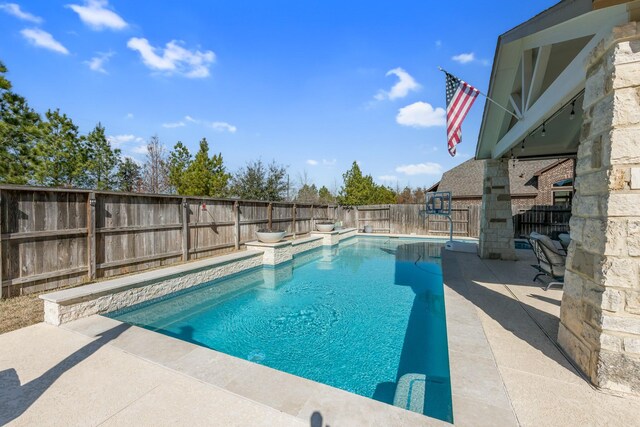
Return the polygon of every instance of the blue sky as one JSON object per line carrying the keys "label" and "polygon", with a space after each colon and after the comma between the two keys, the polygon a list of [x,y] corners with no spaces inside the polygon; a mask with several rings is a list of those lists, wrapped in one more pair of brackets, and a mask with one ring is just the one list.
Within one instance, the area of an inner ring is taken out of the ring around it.
{"label": "blue sky", "polygon": [[101,121],[112,141],[124,154],[142,161],[145,141],[156,133],[169,150],[180,140],[195,153],[200,139],[206,136],[212,151],[221,152],[230,171],[253,159],[274,160],[287,166],[294,182],[304,171],[313,182],[332,188],[341,184],[341,175],[355,160],[380,183],[391,185],[428,185],[438,180],[442,172],[473,156],[485,100],[480,96],[463,124],[463,140],[454,159],[447,154],[443,110],[445,106],[444,75],[436,69],[439,65],[486,92],[497,36],[556,3],[552,1],[515,2],[509,1],[331,1],[162,1],[86,0],[0,2],[0,59],[7,65],[14,90],[27,98],[33,108],[42,113],[55,107],[72,117],[85,134]]}

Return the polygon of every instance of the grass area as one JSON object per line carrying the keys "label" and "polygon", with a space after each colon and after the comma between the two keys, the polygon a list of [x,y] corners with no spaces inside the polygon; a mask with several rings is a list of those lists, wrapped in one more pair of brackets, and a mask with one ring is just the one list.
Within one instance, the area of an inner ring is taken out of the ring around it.
{"label": "grass area", "polygon": [[38,297],[38,294],[28,295],[15,297],[0,300],[0,334],[4,333],[35,324],[43,321],[44,314],[43,309],[44,302]]}

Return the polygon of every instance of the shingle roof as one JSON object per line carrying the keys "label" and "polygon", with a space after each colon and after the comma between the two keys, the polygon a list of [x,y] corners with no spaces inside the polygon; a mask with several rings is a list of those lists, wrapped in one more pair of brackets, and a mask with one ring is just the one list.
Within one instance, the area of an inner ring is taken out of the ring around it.
{"label": "shingle roof", "polygon": [[[479,160],[471,159],[444,173],[438,187],[438,191],[451,191],[453,196],[482,196],[483,191],[484,167],[486,160]],[[510,161],[509,170],[511,194],[536,194],[538,190],[534,185],[536,172],[558,162],[558,159],[545,159],[547,160],[525,161]]]}

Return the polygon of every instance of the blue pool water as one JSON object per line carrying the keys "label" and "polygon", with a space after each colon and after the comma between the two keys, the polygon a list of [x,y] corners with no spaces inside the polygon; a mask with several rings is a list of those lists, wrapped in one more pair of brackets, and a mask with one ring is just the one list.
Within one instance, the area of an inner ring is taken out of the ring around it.
{"label": "blue pool water", "polygon": [[260,268],[225,279],[215,281],[161,300],[146,303],[110,314],[113,318],[208,347],[231,355],[391,404],[399,406],[452,422],[451,395],[442,278],[439,255],[442,242],[407,239],[357,237],[340,243],[339,247],[320,249],[296,256],[293,262],[274,268]]}

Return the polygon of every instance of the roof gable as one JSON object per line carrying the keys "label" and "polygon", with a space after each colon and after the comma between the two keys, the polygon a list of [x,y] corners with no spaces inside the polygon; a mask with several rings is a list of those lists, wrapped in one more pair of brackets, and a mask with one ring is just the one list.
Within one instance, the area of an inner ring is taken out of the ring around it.
{"label": "roof gable", "polygon": [[[482,196],[483,192],[484,171],[486,160],[479,160],[471,159],[444,173],[438,187],[438,191],[448,191],[452,192],[452,196],[463,196],[478,197]],[[511,194],[528,194],[535,195],[538,191],[536,186],[537,182],[536,176],[538,171],[549,168],[562,162],[564,159],[545,159],[547,160],[525,161],[509,160],[509,173]]]}

